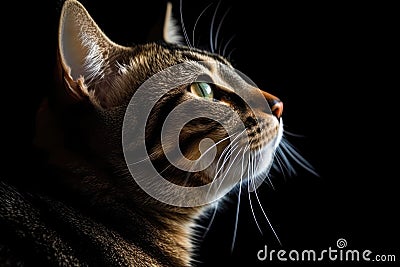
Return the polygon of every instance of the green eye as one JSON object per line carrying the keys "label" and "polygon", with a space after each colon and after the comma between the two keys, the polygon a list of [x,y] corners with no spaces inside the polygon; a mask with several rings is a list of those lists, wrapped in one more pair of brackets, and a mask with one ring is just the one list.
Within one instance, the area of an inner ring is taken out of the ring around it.
{"label": "green eye", "polygon": [[195,95],[203,98],[212,99],[214,98],[214,95],[213,90],[211,85],[205,82],[195,82],[190,85],[190,89],[189,87],[191,93],[195,94]]}

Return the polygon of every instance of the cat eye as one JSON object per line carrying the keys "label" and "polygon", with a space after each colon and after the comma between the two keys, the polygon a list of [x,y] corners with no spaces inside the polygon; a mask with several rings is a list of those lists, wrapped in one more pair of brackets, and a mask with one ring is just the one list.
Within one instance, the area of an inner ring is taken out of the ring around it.
{"label": "cat eye", "polygon": [[188,88],[190,92],[196,95],[196,96],[212,100],[214,99],[214,92],[211,84],[204,82],[195,82],[191,84],[190,84],[189,88]]}

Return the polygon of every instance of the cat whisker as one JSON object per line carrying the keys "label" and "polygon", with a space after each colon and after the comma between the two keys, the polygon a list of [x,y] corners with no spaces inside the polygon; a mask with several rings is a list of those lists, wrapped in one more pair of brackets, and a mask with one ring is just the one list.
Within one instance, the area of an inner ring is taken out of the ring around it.
{"label": "cat whisker", "polygon": [[[291,136],[304,138],[306,136],[299,134],[298,134],[291,132],[286,129],[284,131],[285,135],[289,135]],[[283,126],[286,127],[286,125]]]}
{"label": "cat whisker", "polygon": [[224,46],[222,52],[222,56],[225,56],[226,55],[226,51],[229,45],[233,40],[236,36],[235,34],[229,39],[228,40]]}
{"label": "cat whisker", "polygon": [[[234,146],[236,144],[237,146],[238,142],[235,140],[238,138],[247,130],[243,130],[240,134],[239,132],[238,134],[231,142],[231,144],[230,144],[226,147],[225,148],[219,157],[219,158],[216,164],[216,169],[218,169],[219,164],[222,158],[223,156],[224,158],[224,163],[221,165],[224,166],[226,158],[226,153],[228,153],[230,149],[230,147]],[[221,167],[216,173],[214,176],[214,179],[216,179],[216,177],[221,169]]]}
{"label": "cat whisker", "polygon": [[272,182],[271,178],[267,173],[266,178],[264,181],[266,183],[274,190],[275,190],[275,187]]}
{"label": "cat whisker", "polygon": [[[221,182],[220,180],[219,183],[217,190],[215,191],[218,192],[223,181],[232,166],[233,165],[241,150],[245,150],[242,147],[233,160],[230,166],[224,170],[225,165],[228,160],[231,159],[231,156],[238,146],[240,140],[239,140],[235,142],[236,139],[246,132],[246,129],[240,133],[233,139],[231,144],[227,146],[221,154],[217,162],[216,167],[217,171],[215,175],[214,176],[213,181],[214,181],[218,178],[218,174],[222,173],[221,174]],[[219,168],[219,163],[222,157],[224,157],[223,161],[220,167]],[[225,171],[225,173],[222,172]],[[209,190],[210,191],[211,187]]]}
{"label": "cat whisker", "polygon": [[215,50],[218,46],[218,39],[220,31],[222,27],[222,25],[226,17],[230,10],[230,8],[228,8],[222,17],[216,31],[215,38]]}
{"label": "cat whisker", "polygon": [[[250,184],[250,180],[248,180],[247,183],[248,193],[248,197],[251,211],[255,222],[258,229],[263,236],[263,233],[256,217],[252,203],[251,196]],[[247,170],[247,177],[251,177],[250,173],[250,169],[248,166]],[[249,156],[248,159],[248,165],[249,167],[251,165],[250,160],[251,160]]]}
{"label": "cat whisker", "polygon": [[195,33],[197,25],[199,21],[202,16],[212,4],[211,2],[209,5],[207,5],[199,15],[197,18],[193,27],[192,36],[192,42],[194,46],[195,43]]}
{"label": "cat whisker", "polygon": [[[217,172],[216,173],[214,176],[214,180],[224,165],[228,154],[230,153],[230,148],[231,150],[233,146],[237,146],[238,143],[234,141],[241,135],[239,134],[232,140],[230,144],[227,145],[219,157],[217,162],[216,165]],[[223,163],[222,162],[221,167],[219,167],[220,162],[222,158],[224,158]]]}
{"label": "cat whisker", "polygon": [[251,174],[249,178],[249,183],[250,181],[253,191],[254,191],[256,187],[255,182],[256,177],[255,176],[256,171],[255,170],[256,166],[255,165],[255,157],[253,157],[255,156],[251,157],[250,162],[250,168]]}
{"label": "cat whisker", "polygon": [[242,184],[242,177],[240,177],[239,189],[238,193],[237,210],[236,208],[235,222],[234,229],[233,238],[231,246],[231,252],[233,252],[234,247],[236,239],[238,224],[239,215],[240,207],[241,194]]}
{"label": "cat whisker", "polygon": [[236,133],[233,134],[228,136],[222,139],[215,143],[211,146],[201,155],[199,159],[201,159],[204,155],[210,151],[211,151],[211,149],[215,147],[222,142],[235,136],[236,135],[238,134]]}
{"label": "cat whisker", "polygon": [[241,170],[239,187],[238,196],[237,207],[235,217],[235,221],[234,230],[231,247],[231,252],[233,252],[234,247],[236,240],[238,225],[239,215],[240,207],[240,203],[242,190],[243,178],[244,168],[243,166],[244,162],[244,158],[245,154],[248,150],[250,146],[250,145],[245,146],[242,153],[241,166]]}
{"label": "cat whisker", "polygon": [[[260,149],[259,147],[255,157],[259,157],[259,162],[263,162],[264,161],[263,154],[261,151],[261,147]],[[268,174],[264,174],[266,175],[264,181],[266,180],[268,181],[270,186],[271,186],[274,191],[275,189],[275,188],[269,175]],[[260,179],[262,179],[264,178],[260,176]],[[254,189],[256,188],[254,187],[253,187]]]}
{"label": "cat whisker", "polygon": [[255,195],[260,208],[269,226],[278,242],[282,247],[282,244],[275,230],[267,216],[262,205],[257,193],[257,190],[254,190],[254,195]]}
{"label": "cat whisker", "polygon": [[[197,161],[197,163],[200,163],[200,160],[209,152],[214,148],[216,148],[218,144],[222,143],[224,141],[233,137],[239,133],[234,133],[222,139],[215,143],[211,146],[203,153],[200,156]],[[190,177],[192,171],[197,165],[198,164],[194,164],[187,173],[186,176],[185,183],[187,182]]]}
{"label": "cat whisker", "polygon": [[211,23],[210,28],[210,48],[212,53],[216,52],[215,51],[214,41],[215,41],[213,36],[214,32],[214,28],[216,16],[220,5],[221,3],[221,1],[219,1],[214,12]]}
{"label": "cat whisker", "polygon": [[[256,157],[254,155],[249,154],[248,163],[248,168],[247,172],[248,178],[247,183],[248,181],[248,192],[249,202],[252,214],[257,227],[261,234],[263,234],[263,232],[256,217],[253,206],[251,198],[250,185],[256,190],[253,191],[256,198],[257,202],[270,228],[280,245],[282,243],[281,242],[267,215],[262,205],[257,193],[255,181],[255,175],[257,167]],[[261,157],[262,157],[262,153],[258,153]]]}
{"label": "cat whisker", "polygon": [[224,166],[228,160],[229,160],[233,153],[236,149],[238,146],[239,148],[238,142],[235,143],[230,146],[230,148],[226,154],[223,161],[221,166]]}
{"label": "cat whisker", "polygon": [[[229,144],[224,150],[221,154],[217,162],[216,167],[215,167],[217,171],[216,172],[214,175],[213,181],[217,178],[220,172],[222,172],[223,169],[225,165],[227,159],[230,152],[230,151],[235,144]],[[219,165],[222,158],[225,158],[222,161],[221,165]]]}
{"label": "cat whisker", "polygon": [[[209,222],[203,235],[203,239],[205,237],[210,229],[213,222],[218,208],[218,203],[220,202],[216,202],[213,214]],[[221,157],[224,153],[226,150],[226,156],[232,148],[231,144],[224,149],[224,150],[219,159],[221,159]],[[216,175],[221,171],[224,166],[226,162],[225,158],[224,160]],[[238,134],[238,135],[236,138],[242,134],[243,134],[244,130],[242,133]],[[234,145],[236,144],[235,148],[237,148],[237,141]],[[213,178],[216,179],[216,176]],[[242,167],[243,169],[243,165],[242,163]],[[220,188],[216,189],[219,190],[219,189]],[[218,167],[218,162],[217,165]],[[208,192],[209,194],[209,191]]]}
{"label": "cat whisker", "polygon": [[296,148],[291,145],[287,139],[282,139],[280,146],[284,152],[288,154],[296,163],[305,169],[309,172],[318,177],[319,177],[319,174],[315,171],[313,167],[296,149]]}
{"label": "cat whisker", "polygon": [[[235,165],[235,162],[239,154],[243,149],[241,147],[239,151],[233,159],[230,165],[224,170],[220,173],[224,175],[219,177],[217,177],[221,180],[218,181],[218,186],[216,190],[215,189],[215,193],[218,193],[224,181],[227,176],[233,165]],[[220,169],[219,169],[220,171],[228,161],[228,158],[230,158],[234,151],[239,147],[237,143],[236,143],[234,148],[230,149],[229,157],[225,157],[224,161]],[[211,187],[210,187],[207,194],[209,194]],[[215,181],[217,178],[215,177],[213,181]]]}
{"label": "cat whisker", "polygon": [[232,54],[236,49],[237,48],[233,48],[229,53],[227,56],[228,59],[230,59]]}
{"label": "cat whisker", "polygon": [[285,173],[285,169],[289,176],[294,175],[296,174],[296,170],[293,167],[289,160],[286,156],[281,147],[278,147],[276,150],[276,156],[277,162],[281,170],[282,175],[283,173],[284,178],[286,178]]}
{"label": "cat whisker", "polygon": [[184,35],[185,40],[188,47],[192,47],[192,44],[191,44],[186,31],[184,22],[183,17],[183,5],[182,1],[184,0],[180,0],[180,19],[182,30],[182,31]]}
{"label": "cat whisker", "polygon": [[290,175],[292,168],[289,162],[286,162],[286,158],[282,153],[281,149],[278,147],[277,147],[274,154],[274,159],[273,166],[275,170],[281,173],[285,181],[286,179],[286,171]]}

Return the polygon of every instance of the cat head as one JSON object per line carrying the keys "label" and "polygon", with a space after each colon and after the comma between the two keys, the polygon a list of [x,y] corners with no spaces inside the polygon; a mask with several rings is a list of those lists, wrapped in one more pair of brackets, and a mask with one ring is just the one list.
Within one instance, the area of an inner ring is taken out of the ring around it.
{"label": "cat head", "polygon": [[[180,206],[202,205],[220,197],[237,184],[246,181],[254,187],[266,176],[273,161],[273,156],[282,136],[282,102],[276,97],[256,87],[251,80],[234,68],[227,59],[219,55],[183,44],[171,15],[171,5],[168,3],[161,39],[157,41],[126,47],[115,43],[107,37],[82,5],[74,0],[67,0],[64,4],[60,19],[58,41],[58,89],[49,101],[51,105],[60,115],[65,138],[70,150],[85,151],[84,155],[96,158],[96,162],[101,162],[115,179],[120,175],[133,184],[137,183],[145,192],[162,201],[173,205],[176,199],[180,199]],[[205,187],[203,191],[190,192],[180,189]],[[204,196],[212,194],[212,198],[204,200]]]}

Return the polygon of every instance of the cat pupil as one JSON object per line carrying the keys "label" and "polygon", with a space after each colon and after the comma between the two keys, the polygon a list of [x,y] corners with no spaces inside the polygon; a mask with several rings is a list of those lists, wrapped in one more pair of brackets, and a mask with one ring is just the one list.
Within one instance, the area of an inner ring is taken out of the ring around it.
{"label": "cat pupil", "polygon": [[214,95],[211,85],[205,82],[195,82],[190,85],[190,92],[200,97],[209,99],[213,99]]}

